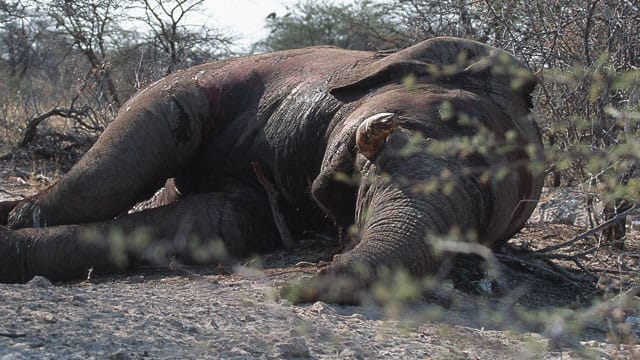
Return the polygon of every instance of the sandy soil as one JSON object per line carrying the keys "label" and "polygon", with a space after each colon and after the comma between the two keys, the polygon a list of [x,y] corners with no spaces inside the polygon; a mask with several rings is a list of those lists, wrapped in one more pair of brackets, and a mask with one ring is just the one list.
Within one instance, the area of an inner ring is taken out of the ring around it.
{"label": "sandy soil", "polygon": [[604,358],[615,354],[617,348],[598,339],[586,340],[571,344],[557,343],[536,332],[484,328],[478,324],[472,324],[474,307],[450,310],[433,304],[414,304],[392,314],[382,306],[338,306],[318,302],[297,307],[274,297],[274,290],[291,276],[207,276],[195,278],[170,276],[150,277],[136,275],[112,281],[55,286],[36,284],[24,285],[0,285],[0,353],[3,359],[42,358],[111,358],[115,359],[142,358],[160,359],[183,358],[315,358],[340,359],[357,358],[510,359],[567,359],[587,357]]}

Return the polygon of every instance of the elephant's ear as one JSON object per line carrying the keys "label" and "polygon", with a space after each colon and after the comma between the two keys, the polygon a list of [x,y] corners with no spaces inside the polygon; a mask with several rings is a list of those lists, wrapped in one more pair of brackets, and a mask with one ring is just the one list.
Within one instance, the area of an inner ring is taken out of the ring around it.
{"label": "elephant's ear", "polygon": [[423,81],[453,83],[464,88],[469,83],[485,88],[489,85],[511,91],[521,92],[525,100],[530,104],[530,94],[536,84],[535,78],[524,64],[502,50],[470,40],[446,37],[430,39],[377,60],[372,59],[354,65],[335,75],[328,84],[329,90],[333,95],[348,94],[353,92],[366,91],[392,81],[400,81],[409,76],[422,77]]}
{"label": "elephant's ear", "polygon": [[462,88],[479,89],[484,88],[489,96],[499,103],[502,101],[494,97],[503,94],[518,94],[520,98],[526,103],[527,107],[532,108],[532,94],[538,82],[537,78],[526,66],[504,51],[499,51],[488,56],[481,58],[467,66],[464,70],[452,78],[456,78],[456,83],[463,84]]}
{"label": "elephant's ear", "polygon": [[429,64],[416,60],[405,59],[397,61],[388,61],[388,59],[384,59],[365,65],[357,65],[352,68],[338,74],[332,78],[329,84],[329,89],[331,93],[335,94],[364,89],[369,89],[381,84],[394,80],[400,80],[405,77],[410,75],[421,76],[429,74]]}

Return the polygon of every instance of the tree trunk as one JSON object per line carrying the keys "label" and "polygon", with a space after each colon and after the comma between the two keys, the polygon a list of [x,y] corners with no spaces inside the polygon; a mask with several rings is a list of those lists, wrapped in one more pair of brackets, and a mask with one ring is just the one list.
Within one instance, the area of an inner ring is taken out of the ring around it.
{"label": "tree trunk", "polygon": [[[602,232],[604,243],[611,244],[615,249],[624,250],[624,242],[626,235],[626,217],[616,221]],[[631,209],[632,204],[624,199],[617,199],[607,203],[603,211],[604,220],[606,221],[625,211]]]}
{"label": "tree trunk", "polygon": [[[612,225],[603,231],[604,243],[613,244],[613,247],[622,250],[624,249],[624,242],[626,234],[626,217],[623,217]],[[627,199],[617,198],[612,201],[606,203],[603,212],[604,221],[611,219],[617,215],[632,208],[634,206],[633,202]],[[620,178],[619,186],[625,186],[631,177],[633,177],[636,172],[636,166],[632,164]]]}

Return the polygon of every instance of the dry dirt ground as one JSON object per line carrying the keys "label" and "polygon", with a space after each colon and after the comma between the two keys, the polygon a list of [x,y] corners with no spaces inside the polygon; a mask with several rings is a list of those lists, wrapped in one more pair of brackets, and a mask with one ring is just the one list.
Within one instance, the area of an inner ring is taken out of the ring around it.
{"label": "dry dirt ground", "polygon": [[[371,295],[371,300],[360,306],[345,306],[321,303],[294,305],[278,296],[278,289],[289,281],[302,279],[316,271],[318,261],[330,258],[319,241],[303,241],[294,252],[278,252],[258,261],[249,261],[227,273],[221,268],[183,268],[173,271],[148,268],[127,274],[68,283],[53,284],[40,277],[25,285],[0,285],[0,359],[148,359],[217,358],[250,359],[308,358],[327,359],[621,359],[640,358],[640,320],[638,291],[640,268],[640,238],[632,232],[623,251],[600,245],[594,236],[564,246],[548,255],[545,247],[562,243],[585,231],[584,225],[551,224],[538,212],[535,218],[497,258],[502,275],[499,281],[488,279],[475,259],[464,258],[454,265],[463,269],[450,275],[441,287],[426,292],[410,301],[395,301],[405,290],[404,281],[395,281]],[[37,162],[5,157],[0,163],[0,199],[19,198],[47,185],[59,175],[58,167],[49,160]],[[544,205],[553,199],[553,194],[546,194]]]}

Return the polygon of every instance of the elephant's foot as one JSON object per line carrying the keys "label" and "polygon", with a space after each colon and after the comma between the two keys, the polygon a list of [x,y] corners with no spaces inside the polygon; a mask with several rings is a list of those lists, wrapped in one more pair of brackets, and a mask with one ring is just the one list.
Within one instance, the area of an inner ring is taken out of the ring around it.
{"label": "elephant's foot", "polygon": [[26,250],[28,246],[27,239],[3,226],[0,226],[0,283],[22,283],[29,280],[30,277],[26,270]]}
{"label": "elephant's foot", "polygon": [[283,287],[280,292],[281,296],[295,304],[319,301],[349,305],[357,305],[362,303],[365,299],[374,278],[373,268],[362,263],[353,263],[346,261],[345,255],[336,255],[332,264],[320,272],[320,274],[310,278],[305,278],[294,284]]}
{"label": "elephant's foot", "polygon": [[13,208],[21,201],[17,200],[14,200],[10,201],[0,201],[0,226],[6,226],[8,222],[9,213],[13,210]]}
{"label": "elephant's foot", "polygon": [[44,218],[39,205],[33,200],[23,200],[25,201],[18,202],[13,209],[8,213],[7,226],[9,229],[32,228],[37,228],[46,226],[46,222]]}

